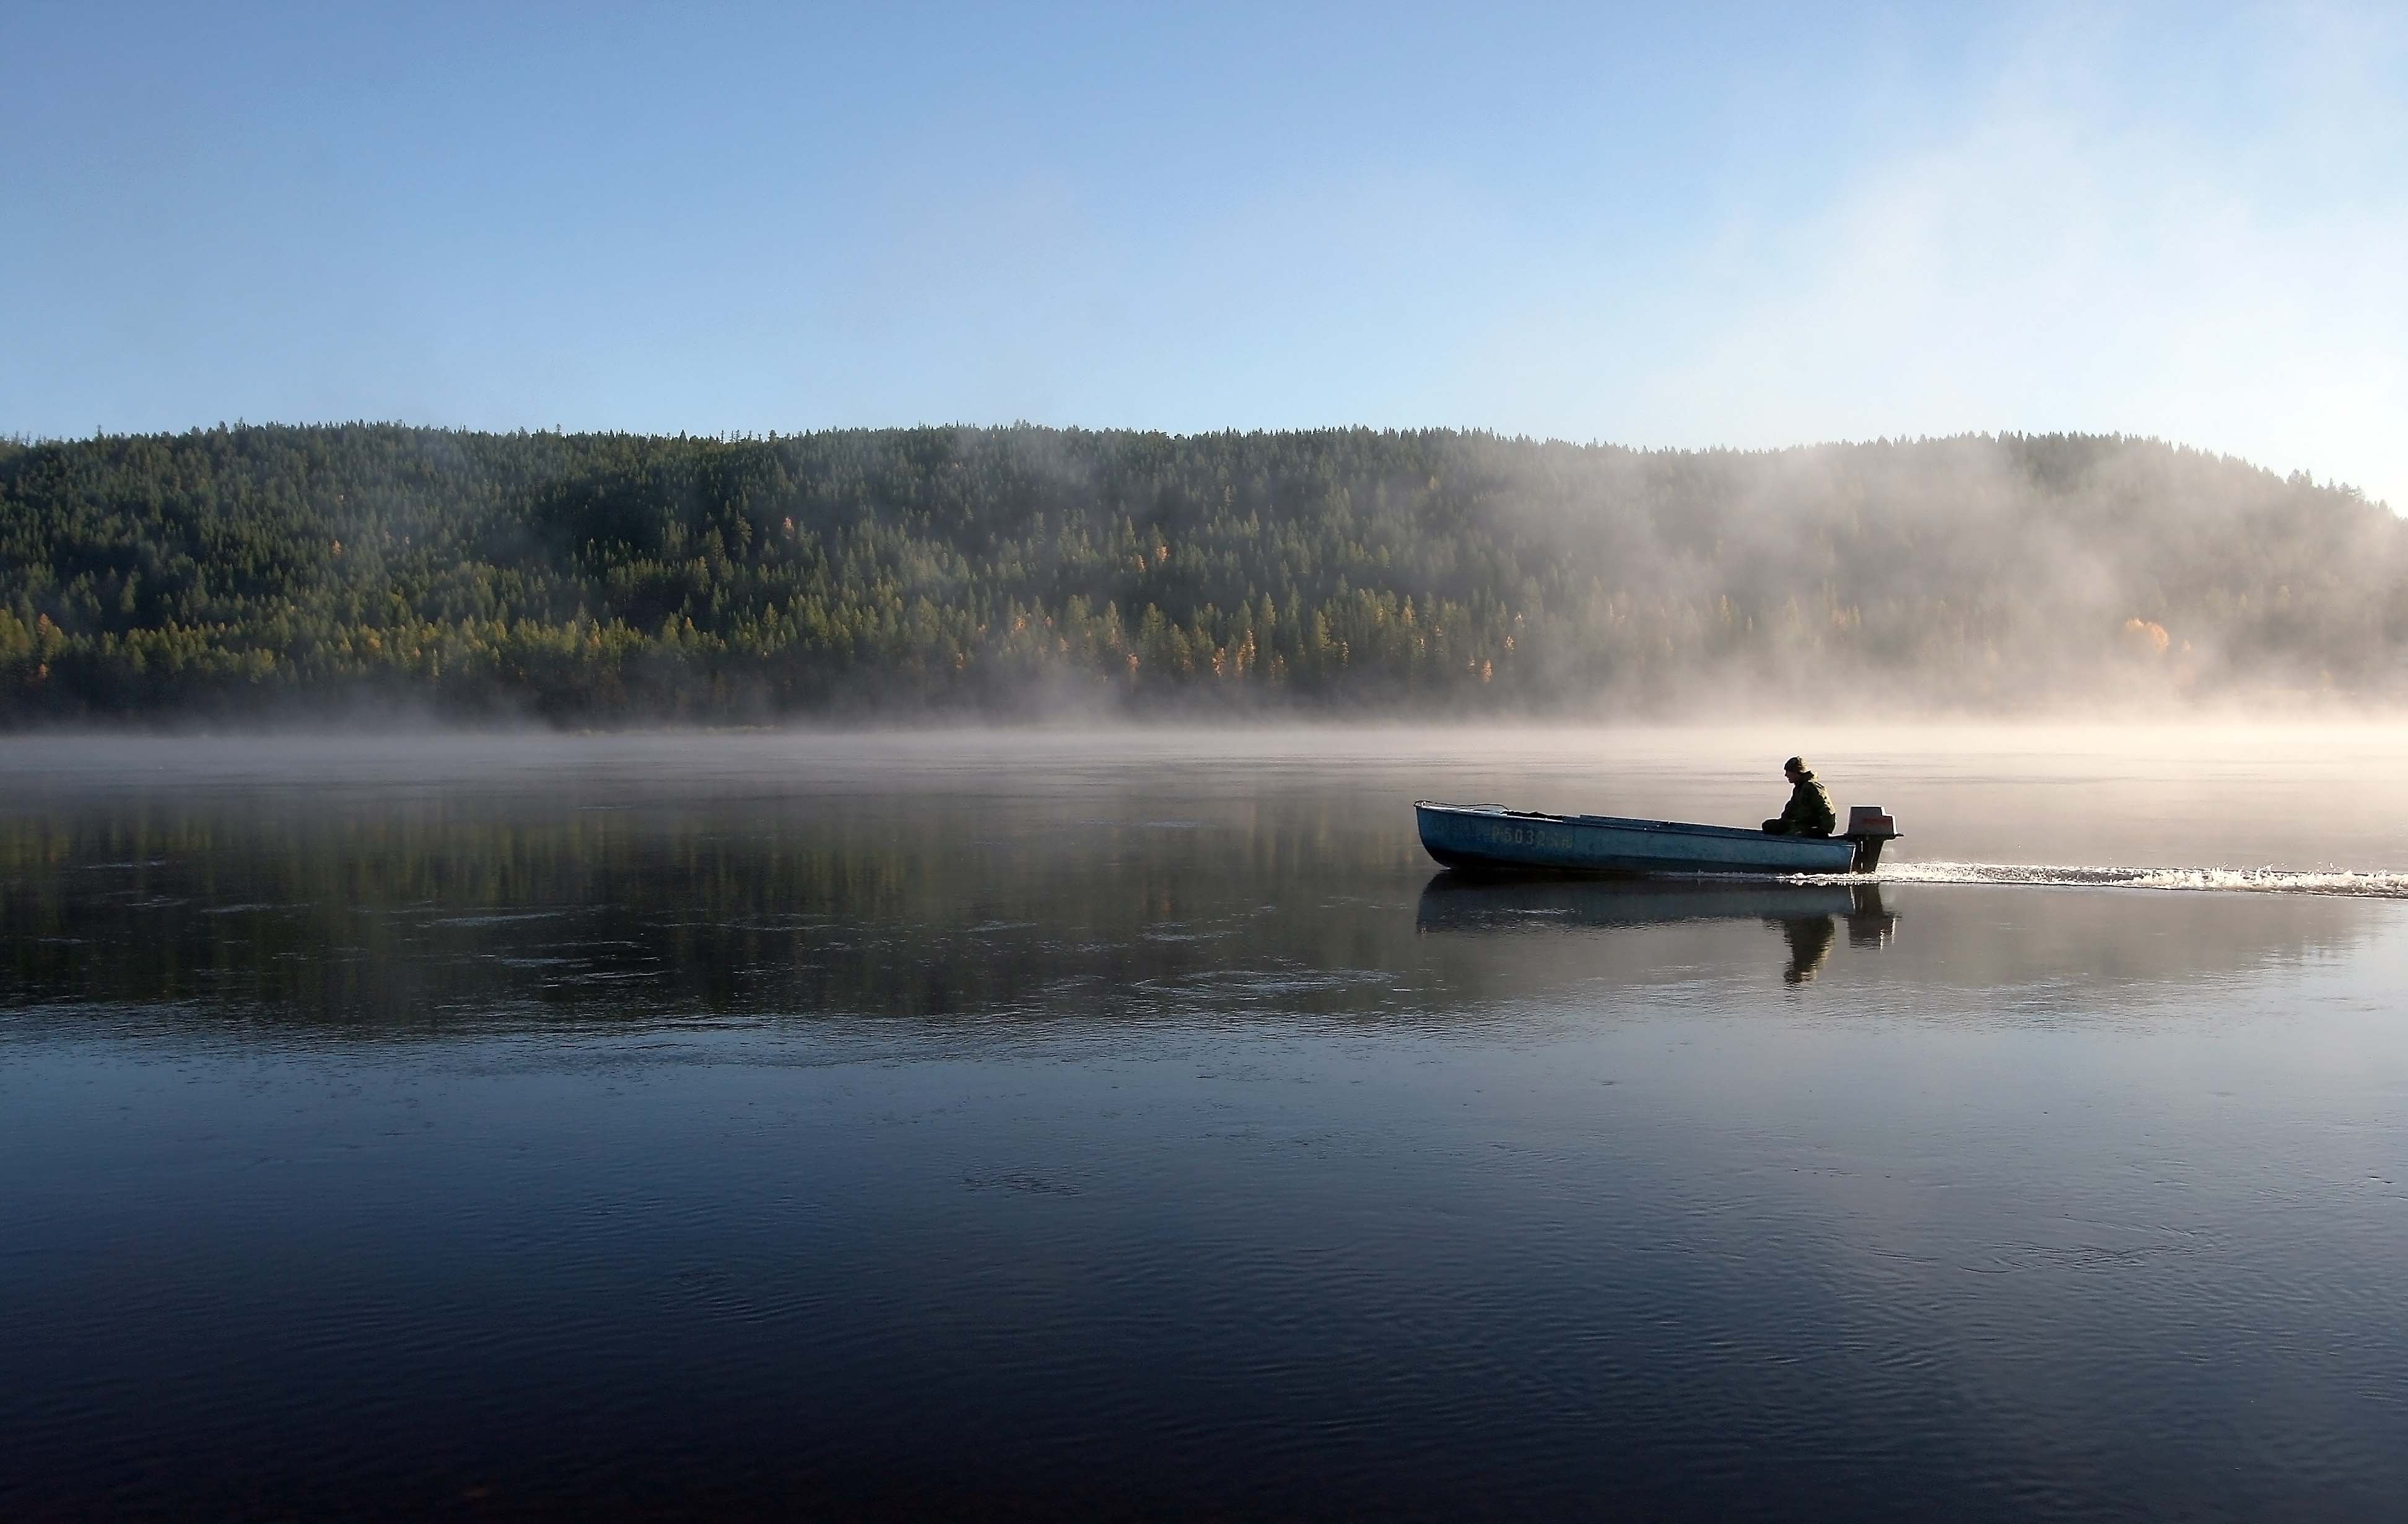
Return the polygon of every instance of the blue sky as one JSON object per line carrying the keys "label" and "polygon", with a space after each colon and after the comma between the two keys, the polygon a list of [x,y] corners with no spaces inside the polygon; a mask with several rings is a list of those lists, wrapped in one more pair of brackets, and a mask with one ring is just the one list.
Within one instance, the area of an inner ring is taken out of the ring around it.
{"label": "blue sky", "polygon": [[16,0],[0,22],[0,432],[46,436],[262,420],[393,419],[475,426],[733,431],[1011,420],[1172,429],[1435,423],[1645,445],[1742,445],[2002,429],[2150,433],[2351,483],[2408,506],[2408,7],[1594,6],[118,6]]}

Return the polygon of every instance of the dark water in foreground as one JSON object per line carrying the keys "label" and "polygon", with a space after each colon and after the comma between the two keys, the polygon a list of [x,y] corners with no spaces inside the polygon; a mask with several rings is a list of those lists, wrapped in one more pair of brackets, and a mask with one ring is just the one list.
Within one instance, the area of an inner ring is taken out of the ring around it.
{"label": "dark water in foreground", "polygon": [[2408,1507],[2408,894],[2389,736],[2141,748],[2101,735],[1822,747],[1839,803],[1883,803],[1910,834],[1881,885],[1466,886],[1435,876],[1411,837],[1414,795],[1732,820],[1770,813],[1782,737],[1314,735],[633,740],[0,749],[0,1517],[844,1513],[1166,1517],[2399,1517]]}

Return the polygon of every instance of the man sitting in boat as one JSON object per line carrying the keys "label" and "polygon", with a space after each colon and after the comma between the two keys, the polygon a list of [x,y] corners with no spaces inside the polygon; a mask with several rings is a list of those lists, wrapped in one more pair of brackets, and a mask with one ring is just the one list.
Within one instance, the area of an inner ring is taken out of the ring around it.
{"label": "man sitting in boat", "polygon": [[1763,822],[1763,830],[1768,833],[1828,838],[1836,828],[1836,815],[1828,792],[1799,757],[1792,756],[1784,762],[1784,775],[1792,786],[1792,795],[1780,817]]}

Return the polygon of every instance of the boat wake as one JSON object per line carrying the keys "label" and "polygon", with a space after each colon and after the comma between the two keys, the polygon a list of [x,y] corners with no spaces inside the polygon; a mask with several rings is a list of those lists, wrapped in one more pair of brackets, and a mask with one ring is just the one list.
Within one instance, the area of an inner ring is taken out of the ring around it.
{"label": "boat wake", "polygon": [[1870,874],[1816,875],[1798,880],[1811,883],[1956,884],[2102,887],[2179,891],[2287,893],[2408,899],[2408,873],[2337,871],[2297,872],[2262,868],[2172,868],[2062,866],[2037,864],[2001,864],[1940,862],[1894,864]]}

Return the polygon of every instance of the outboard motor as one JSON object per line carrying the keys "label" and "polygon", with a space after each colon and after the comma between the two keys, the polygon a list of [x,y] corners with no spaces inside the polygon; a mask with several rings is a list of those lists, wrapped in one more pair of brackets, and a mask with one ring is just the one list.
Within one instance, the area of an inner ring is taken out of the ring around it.
{"label": "outboard motor", "polygon": [[1847,829],[1842,836],[1855,845],[1855,855],[1851,866],[1853,872],[1869,873],[1877,869],[1885,844],[1899,835],[1893,819],[1878,806],[1856,805],[1851,807]]}

